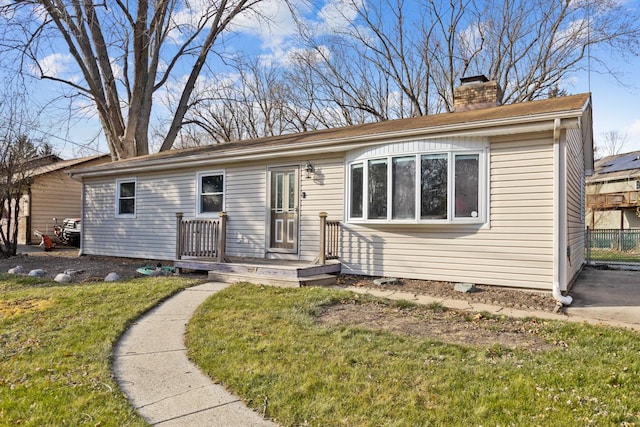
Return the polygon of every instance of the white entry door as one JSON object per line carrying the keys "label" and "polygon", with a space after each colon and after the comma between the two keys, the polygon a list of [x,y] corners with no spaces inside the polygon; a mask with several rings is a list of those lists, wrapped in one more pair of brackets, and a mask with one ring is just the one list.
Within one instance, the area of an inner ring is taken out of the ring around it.
{"label": "white entry door", "polygon": [[280,168],[270,170],[270,205],[269,226],[270,234],[269,241],[270,251],[274,252],[297,253],[298,241],[298,185],[299,169],[296,167]]}

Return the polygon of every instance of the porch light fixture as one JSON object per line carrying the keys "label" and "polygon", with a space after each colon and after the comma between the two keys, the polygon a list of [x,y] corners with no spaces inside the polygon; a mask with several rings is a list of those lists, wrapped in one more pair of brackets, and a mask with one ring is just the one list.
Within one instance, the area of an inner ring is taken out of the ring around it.
{"label": "porch light fixture", "polygon": [[311,161],[307,161],[305,166],[304,169],[306,172],[306,177],[307,179],[311,178],[311,174],[315,174],[315,167],[309,162]]}

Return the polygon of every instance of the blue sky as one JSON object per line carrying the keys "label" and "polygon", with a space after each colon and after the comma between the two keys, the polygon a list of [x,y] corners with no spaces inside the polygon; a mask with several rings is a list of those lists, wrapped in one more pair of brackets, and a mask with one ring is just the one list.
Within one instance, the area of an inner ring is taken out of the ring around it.
{"label": "blue sky", "polygon": [[[622,86],[610,76],[605,76],[591,73],[591,86],[594,121],[594,135],[597,143],[603,132],[618,130],[627,134],[628,139],[623,151],[635,151],[640,150],[640,59],[637,58],[629,64],[622,63],[618,66],[625,71],[623,82],[626,86]],[[578,80],[575,85],[575,93],[589,91],[589,87],[586,74],[577,76]]]}
{"label": "blue sky", "polygon": [[[597,142],[603,133],[610,130],[616,130],[628,134],[628,141],[623,151],[640,150],[640,111],[637,100],[640,93],[640,58],[631,58],[629,63],[617,58],[611,58],[607,65],[621,72],[622,87],[613,77],[592,72],[590,78],[585,72],[572,76],[564,82],[568,93],[579,93],[591,91],[593,95],[594,117],[594,134]],[[275,60],[282,59],[291,47],[287,38],[294,32],[294,23],[289,16],[286,8],[277,0],[268,0],[264,7],[279,25],[267,29],[248,18],[236,24],[238,35],[234,40],[245,45],[252,44],[265,55]],[[41,129],[46,138],[58,149],[63,157],[68,158],[78,154],[78,147],[92,140],[99,133],[100,125],[97,119],[78,118],[74,123],[68,124],[60,119],[58,115],[50,114],[50,124],[45,117],[41,123]],[[330,6],[338,0],[326,0],[326,2],[313,2],[313,8],[308,10],[310,16],[318,25],[333,26],[340,25],[339,15]],[[40,81],[33,84],[34,91],[43,102],[48,94],[59,93],[60,86],[48,82]],[[64,61],[52,57],[52,67],[65,68]],[[103,136],[99,148],[104,152],[108,152]],[[630,5],[640,5],[640,0],[625,1]],[[81,154],[91,154],[90,150]]]}

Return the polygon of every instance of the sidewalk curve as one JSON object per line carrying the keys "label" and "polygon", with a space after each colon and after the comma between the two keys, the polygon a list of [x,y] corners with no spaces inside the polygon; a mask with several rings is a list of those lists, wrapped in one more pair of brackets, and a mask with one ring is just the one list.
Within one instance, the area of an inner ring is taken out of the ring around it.
{"label": "sidewalk curve", "polygon": [[[187,357],[184,336],[186,325],[198,306],[209,296],[229,285],[221,283],[206,283],[185,290],[175,295],[140,318],[121,338],[115,348],[113,369],[119,385],[137,411],[152,425],[171,426],[232,426],[236,427],[253,426],[278,426],[245,406],[241,400],[203,374]],[[438,303],[449,308],[478,312],[483,311],[515,317],[536,317],[557,320],[603,324],[640,330],[640,317],[638,313],[631,319],[619,319],[619,309],[594,309],[588,306],[574,312],[571,308],[565,308],[566,314],[536,311],[535,312],[461,300],[445,299],[396,291],[350,287],[346,290],[392,299],[401,299],[423,304]]]}
{"label": "sidewalk curve", "polygon": [[197,307],[209,296],[229,285],[219,283],[208,283],[189,288],[175,295],[150,311],[131,326],[118,342],[115,349],[113,369],[119,385],[135,409],[152,425],[169,426],[277,426],[249,408],[237,397],[228,392],[223,386],[216,384],[188,359],[184,339],[186,325]]}

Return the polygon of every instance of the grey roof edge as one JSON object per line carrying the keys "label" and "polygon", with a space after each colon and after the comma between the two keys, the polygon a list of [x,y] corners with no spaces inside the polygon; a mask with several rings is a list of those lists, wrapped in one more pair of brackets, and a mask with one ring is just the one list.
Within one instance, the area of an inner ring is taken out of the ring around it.
{"label": "grey roof edge", "polygon": [[36,167],[31,170],[30,173],[33,176],[38,176],[53,172],[75,167],[104,157],[107,158],[111,156],[107,154],[98,154],[92,156],[63,160],[53,163]]}

